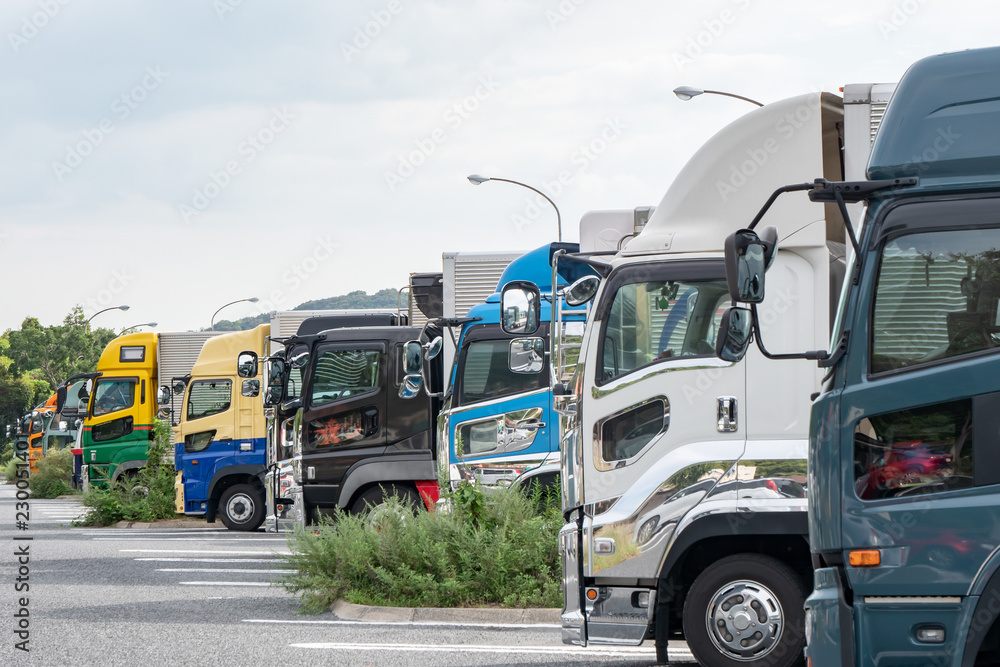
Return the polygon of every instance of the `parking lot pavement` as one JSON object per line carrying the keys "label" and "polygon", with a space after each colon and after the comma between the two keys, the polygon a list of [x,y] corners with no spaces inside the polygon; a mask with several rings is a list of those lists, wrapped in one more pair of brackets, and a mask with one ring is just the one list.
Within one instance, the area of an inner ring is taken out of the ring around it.
{"label": "parking lot pavement", "polygon": [[[220,528],[74,528],[69,524],[84,510],[77,500],[28,500],[28,520],[18,519],[14,486],[0,486],[0,529],[6,544],[28,549],[28,574],[22,574],[15,555],[0,557],[2,617],[11,620],[19,609],[27,609],[28,654],[14,647],[18,638],[8,630],[1,633],[0,663],[60,665],[191,664],[247,664],[281,660],[281,664],[382,665],[422,665],[432,660],[439,665],[579,664],[592,665],[648,665],[653,663],[653,647],[571,647],[562,644],[556,623],[489,623],[470,616],[470,622],[437,619],[400,621],[354,620],[328,612],[314,616],[299,615],[297,601],[280,583],[290,570],[282,555],[289,553],[285,538],[279,535],[234,533]],[[671,657],[690,662],[690,655],[681,643]],[[18,576],[27,577],[28,591],[14,592]]]}

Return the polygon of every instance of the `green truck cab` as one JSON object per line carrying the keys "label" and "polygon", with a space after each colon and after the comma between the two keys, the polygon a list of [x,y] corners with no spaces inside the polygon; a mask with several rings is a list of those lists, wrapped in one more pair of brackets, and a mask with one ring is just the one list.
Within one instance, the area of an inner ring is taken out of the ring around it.
{"label": "green truck cab", "polygon": [[[784,191],[806,191],[811,200],[846,211],[850,203],[866,203],[860,233],[850,228],[852,255],[829,350],[771,357],[816,359],[827,371],[822,391],[814,396],[809,443],[809,533],[814,569],[814,589],[806,603],[806,655],[811,665],[991,665],[1000,663],[1000,187],[1000,47],[939,55],[915,62],[900,82],[877,131],[864,182],[794,184]],[[765,268],[775,242],[752,231],[754,224],[727,239],[727,272],[734,301],[755,304],[765,300]],[[727,311],[717,350],[723,359],[739,357],[754,339],[764,349],[755,306]],[[768,223],[764,208],[754,222]]]}

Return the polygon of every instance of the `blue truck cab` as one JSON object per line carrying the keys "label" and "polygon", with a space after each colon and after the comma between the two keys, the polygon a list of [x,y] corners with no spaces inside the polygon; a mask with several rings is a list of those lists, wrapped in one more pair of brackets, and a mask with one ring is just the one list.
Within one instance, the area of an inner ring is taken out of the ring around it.
{"label": "blue truck cab", "polygon": [[[807,659],[812,667],[831,665],[1000,665],[1000,130],[1000,47],[944,54],[919,60],[902,77],[877,132],[863,182],[802,184],[811,200],[845,209],[853,201],[867,204],[848,271],[829,350],[810,353],[829,373],[812,406],[808,460],[809,528],[815,587],[806,602]],[[733,267],[763,296],[763,265],[755,265],[760,246],[744,231],[727,240],[734,253]],[[761,342],[753,311],[739,310],[731,331],[731,348],[749,345],[748,331]],[[755,296],[735,300],[755,303]]]}
{"label": "blue truck cab", "polygon": [[[500,328],[500,290],[507,284],[518,280],[536,283],[543,294],[551,293],[553,281],[552,261],[555,254],[576,253],[578,243],[551,243],[531,251],[511,262],[500,277],[496,293],[469,310],[467,316],[448,323],[458,334],[455,357],[443,408],[438,419],[438,460],[449,485],[454,488],[464,481],[481,484],[485,487],[508,486],[522,474],[546,464],[559,462],[559,428],[553,411],[549,377],[552,370],[548,356],[550,332],[563,340],[563,349],[572,356],[575,335],[577,345],[586,319],[586,307],[565,308],[554,318],[550,301],[542,300],[539,329],[532,337],[507,334]],[[592,271],[586,264],[561,262],[555,279],[559,288]],[[546,484],[555,483],[555,471]]]}

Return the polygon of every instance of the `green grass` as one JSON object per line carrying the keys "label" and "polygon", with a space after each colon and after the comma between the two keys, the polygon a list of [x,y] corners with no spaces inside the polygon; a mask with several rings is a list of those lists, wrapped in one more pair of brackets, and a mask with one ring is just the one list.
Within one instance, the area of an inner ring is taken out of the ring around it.
{"label": "green grass", "polygon": [[390,502],[391,511],[380,511],[372,518],[339,512],[334,521],[319,526],[315,533],[299,530],[289,539],[293,554],[285,558],[297,573],[285,578],[285,588],[300,595],[304,612],[321,612],[337,599],[368,605],[442,607],[497,606],[518,608],[531,607],[559,607],[562,601],[557,539],[562,520],[557,506],[546,504],[506,489],[485,496],[472,486],[464,486],[451,496],[451,511],[409,513],[394,498]]}

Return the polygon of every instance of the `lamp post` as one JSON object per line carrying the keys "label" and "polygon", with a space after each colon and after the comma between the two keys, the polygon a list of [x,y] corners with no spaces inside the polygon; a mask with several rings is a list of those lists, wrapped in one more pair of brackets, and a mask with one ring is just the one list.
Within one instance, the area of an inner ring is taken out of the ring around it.
{"label": "lamp post", "polygon": [[106,308],[95,313],[86,320],[85,325],[89,325],[90,321],[95,317],[100,314],[112,310],[118,310],[125,311],[129,310],[130,306],[126,305],[117,306]]}
{"label": "lamp post", "polygon": [[217,310],[215,312],[212,317],[210,326],[210,330],[214,332],[214,319],[217,314],[223,309],[231,305],[238,303],[245,302],[257,303],[260,300],[256,297],[250,297],[252,298],[239,299],[223,305]]}
{"label": "lamp post", "polygon": [[557,221],[558,241],[562,242],[561,221],[561,215],[559,210],[554,201],[544,193],[537,189],[524,183],[508,179],[482,176],[477,174],[474,174],[467,177],[471,184],[478,185],[488,181],[500,181],[515,184],[533,191],[540,195],[552,205],[557,215]]}
{"label": "lamp post", "polygon": [[134,325],[127,327],[122,330],[122,336],[129,330],[141,327],[148,326],[154,328],[159,324],[156,322],[149,322],[147,323],[143,323]]}
{"label": "lamp post", "polygon": [[697,96],[703,94],[712,94],[730,97],[746,101],[761,107],[765,105],[753,99],[738,95],[721,91],[705,90],[687,86],[681,86],[673,90],[674,94],[680,99],[684,101],[688,101]]}

